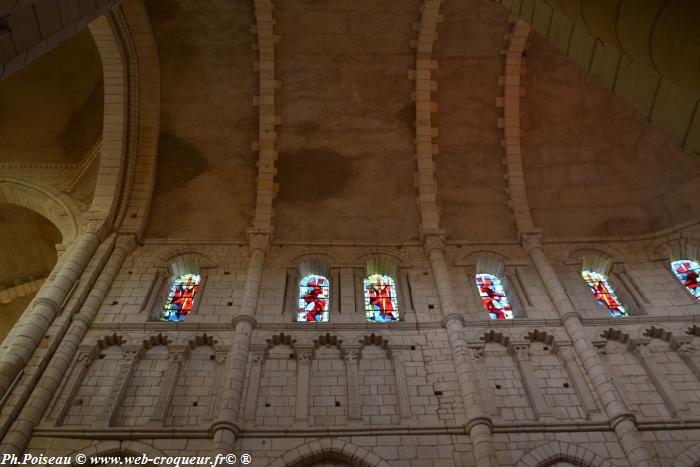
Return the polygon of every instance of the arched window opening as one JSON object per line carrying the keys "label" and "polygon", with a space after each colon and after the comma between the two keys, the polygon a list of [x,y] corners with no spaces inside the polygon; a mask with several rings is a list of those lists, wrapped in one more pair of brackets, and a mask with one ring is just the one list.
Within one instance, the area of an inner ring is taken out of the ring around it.
{"label": "arched window opening", "polygon": [[491,274],[482,273],[475,276],[475,280],[481,299],[482,304],[489,313],[491,318],[496,320],[505,319],[513,319],[513,313],[504,289],[502,281],[496,276]]}
{"label": "arched window opening", "polygon": [[305,276],[300,282],[299,287],[298,314],[297,321],[302,322],[329,322],[329,304],[330,286],[329,281],[326,277],[316,274]]}
{"label": "arched window opening", "polygon": [[581,273],[582,277],[591,290],[599,304],[606,307],[612,317],[621,317],[628,316],[628,312],[621,303],[610,284],[606,275],[599,272],[588,269],[584,269]]}
{"label": "arched window opening", "polygon": [[373,274],[364,279],[364,285],[365,307],[367,320],[373,322],[387,322],[399,320],[399,312],[396,294],[396,285],[394,280],[390,275]]}
{"label": "arched window opening", "polygon": [[700,300],[700,263],[692,260],[683,259],[681,260],[672,261],[671,265],[673,271],[676,276],[686,288],[690,294],[694,296],[696,299]]}
{"label": "arched window opening", "polygon": [[199,274],[185,273],[175,278],[172,282],[169,294],[163,306],[163,314],[161,320],[166,321],[184,321],[188,315],[192,310],[196,297],[201,285],[201,277]]}

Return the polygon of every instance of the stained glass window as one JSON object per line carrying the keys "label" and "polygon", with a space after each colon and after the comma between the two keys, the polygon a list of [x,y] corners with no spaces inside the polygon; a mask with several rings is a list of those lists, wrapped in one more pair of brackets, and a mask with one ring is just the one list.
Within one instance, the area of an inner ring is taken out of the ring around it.
{"label": "stained glass window", "polygon": [[489,274],[476,274],[475,280],[484,308],[489,312],[491,319],[513,319],[513,312],[506,296],[502,282],[497,276]]}
{"label": "stained glass window", "polygon": [[583,270],[581,275],[590,288],[599,304],[605,306],[609,310],[611,317],[616,317],[629,316],[625,308],[621,303],[608,281],[606,275],[590,270]]}
{"label": "stained glass window", "polygon": [[671,263],[673,271],[678,278],[692,295],[696,298],[700,300],[700,265],[698,262],[689,260],[678,260]]}
{"label": "stained glass window", "polygon": [[391,277],[386,275],[374,274],[366,278],[364,282],[365,308],[368,321],[378,322],[395,321],[399,320],[399,313],[397,303],[395,282]]}
{"label": "stained glass window", "polygon": [[167,321],[184,321],[187,316],[192,309],[196,296],[201,284],[201,279],[200,275],[192,274],[183,274],[173,280],[168,298],[164,303],[162,320]]}
{"label": "stained glass window", "polygon": [[319,275],[308,275],[300,281],[298,316],[297,321],[316,322],[329,322],[329,282],[327,278]]}

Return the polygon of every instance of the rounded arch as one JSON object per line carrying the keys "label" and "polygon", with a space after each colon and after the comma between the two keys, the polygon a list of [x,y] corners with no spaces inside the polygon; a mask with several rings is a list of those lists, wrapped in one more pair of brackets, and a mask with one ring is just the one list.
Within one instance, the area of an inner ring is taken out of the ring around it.
{"label": "rounded arch", "polygon": [[186,258],[190,258],[198,263],[199,266],[203,268],[212,268],[217,266],[218,264],[213,258],[195,249],[184,247],[177,247],[169,250],[159,257],[157,264],[159,268],[169,268],[174,263]]}
{"label": "rounded arch", "polygon": [[677,455],[672,462],[671,467],[695,467],[700,464],[700,444],[696,444],[687,448]]}
{"label": "rounded arch", "polygon": [[30,210],[46,218],[61,232],[63,244],[69,244],[77,237],[82,220],[78,209],[68,200],[64,199],[58,194],[47,188],[22,180],[6,178],[0,178],[0,202],[10,203]]}
{"label": "rounded arch", "polygon": [[406,253],[394,248],[372,248],[355,257],[353,262],[358,263],[366,263],[369,261],[387,261],[395,263],[398,268],[403,268],[410,267],[410,259]]}
{"label": "rounded arch", "polygon": [[362,467],[391,467],[388,463],[375,454],[363,448],[343,440],[335,439],[320,439],[296,447],[286,452],[281,456],[269,464],[268,467],[301,467],[311,463],[326,460],[335,460],[345,462],[352,465]]}
{"label": "rounded arch", "polygon": [[594,244],[589,245],[572,245],[564,249],[561,254],[561,263],[569,265],[579,265],[585,257],[597,257],[606,259],[611,264],[621,262],[622,254],[606,245]]}
{"label": "rounded arch", "polygon": [[526,453],[515,463],[515,467],[545,467],[553,465],[557,462],[568,462],[579,467],[614,467],[610,461],[591,451],[577,444],[561,442],[562,441],[550,441],[537,447]]}

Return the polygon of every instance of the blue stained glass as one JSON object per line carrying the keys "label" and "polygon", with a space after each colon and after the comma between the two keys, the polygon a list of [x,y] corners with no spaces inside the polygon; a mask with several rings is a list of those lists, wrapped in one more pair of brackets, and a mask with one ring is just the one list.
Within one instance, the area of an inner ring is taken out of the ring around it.
{"label": "blue stained glass", "polygon": [[628,313],[613,290],[605,275],[598,272],[587,270],[581,272],[583,278],[593,293],[598,303],[608,308],[609,312],[612,317],[619,317],[628,316]]}
{"label": "blue stained glass", "polygon": [[513,315],[511,307],[506,296],[502,282],[497,276],[489,274],[477,274],[475,278],[476,285],[479,291],[482,303],[485,309],[489,312],[491,319],[513,319]]}
{"label": "blue stained glass", "polygon": [[299,288],[298,311],[297,321],[302,322],[329,322],[329,282],[327,278],[319,275],[309,275],[301,280]]}
{"label": "blue stained glass", "polygon": [[690,260],[680,260],[671,262],[673,272],[686,288],[695,298],[700,300],[700,265],[698,262]]}
{"label": "blue stained glass", "polygon": [[196,296],[201,284],[201,276],[193,274],[184,274],[173,280],[169,295],[163,307],[163,314],[161,319],[165,321],[184,321],[187,316],[192,309]]}
{"label": "blue stained glass", "polygon": [[365,310],[368,321],[379,322],[398,321],[399,317],[399,312],[397,303],[395,282],[390,276],[375,274],[368,277],[364,280]]}

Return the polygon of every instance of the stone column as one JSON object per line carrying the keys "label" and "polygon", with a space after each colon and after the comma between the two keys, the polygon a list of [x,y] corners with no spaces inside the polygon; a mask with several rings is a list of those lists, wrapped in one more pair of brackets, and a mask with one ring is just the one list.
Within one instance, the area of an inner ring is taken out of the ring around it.
{"label": "stone column", "polygon": [[662,398],[667,408],[673,417],[680,418],[684,415],[689,415],[689,410],[687,406],[678,395],[655,360],[653,355],[648,348],[649,339],[636,341],[632,347],[632,352],[637,358],[646,372],[655,388]]}
{"label": "stone column", "polygon": [[309,384],[310,368],[312,359],[313,347],[308,347],[296,346],[297,370],[297,380],[296,403],[295,417],[296,421],[307,421],[308,417]]}
{"label": "stone column", "polygon": [[144,348],[139,345],[122,345],[122,358],[118,372],[114,382],[110,396],[105,405],[103,416],[99,423],[104,427],[113,426],[121,405],[122,405],[133,372],[138,361],[142,356]]}
{"label": "stone column", "polygon": [[213,421],[216,417],[217,403],[220,393],[223,377],[223,373],[220,369],[225,365],[228,354],[228,349],[222,350],[223,346],[217,345],[215,348],[215,374],[214,379],[210,393],[210,400],[207,415],[207,419]]}
{"label": "stone column", "polygon": [[18,453],[22,451],[31,437],[32,430],[40,421],[54,395],[58,389],[60,382],[67,371],[89,326],[93,321],[124,261],[136,245],[134,236],[129,235],[118,237],[110,257],[92,288],[79,313],[73,316],[71,325],[30,397],[0,445],[0,452],[7,453]]}
{"label": "stone column", "polygon": [[571,347],[567,346],[557,346],[557,355],[560,361],[566,370],[574,389],[586,412],[588,418],[590,418],[592,413],[599,411],[590,392],[573,353]]}
{"label": "stone column", "polygon": [[244,411],[244,420],[249,423],[255,423],[258,396],[259,392],[260,379],[262,374],[262,368],[265,358],[265,353],[264,349],[257,350],[253,349],[252,353],[253,353],[249,376],[248,379],[248,388]]}
{"label": "stone column", "polygon": [[355,305],[355,312],[364,315],[366,314],[364,299],[364,270],[357,268],[353,270],[354,282],[354,288],[353,290],[355,297],[354,301]]}
{"label": "stone column", "polygon": [[398,401],[400,414],[401,419],[407,419],[412,416],[410,400],[410,395],[408,389],[408,385],[406,377],[403,356],[395,349],[391,352],[391,356],[396,380]]}
{"label": "stone column", "polygon": [[347,389],[348,411],[348,420],[362,420],[359,389],[359,376],[358,365],[360,348],[355,346],[344,346],[343,357],[345,361],[347,376]]}
{"label": "stone column", "polygon": [[513,355],[515,362],[518,367],[528,398],[535,412],[535,416],[539,419],[544,419],[551,418],[552,414],[545,401],[544,396],[537,382],[534,369],[530,360],[529,347],[529,343],[513,344]]}
{"label": "stone column", "polygon": [[353,269],[349,268],[342,268],[340,271],[340,312],[350,314],[357,312],[355,305],[356,297],[355,289],[356,289]]}
{"label": "stone column", "polygon": [[453,358],[463,402],[466,418],[465,430],[470,437],[473,445],[476,465],[480,467],[489,467],[497,465],[495,454],[491,437],[492,421],[484,409],[470,352],[468,348],[464,330],[464,323],[462,315],[458,310],[454,301],[450,277],[446,260],[444,255],[442,238],[438,236],[428,236],[425,241],[424,248],[429,258],[442,309],[445,316],[442,323],[446,331]]}
{"label": "stone column", "polygon": [[55,423],[56,426],[61,426],[64,418],[68,412],[72,401],[77,393],[90,366],[94,360],[95,349],[91,347],[80,352],[79,353],[68,380],[64,389],[60,395],[52,412],[48,418],[49,423]]}
{"label": "stone column", "polygon": [[575,310],[569,300],[562,285],[551,266],[544,252],[539,234],[523,234],[523,246],[530,256],[535,267],[548,293],[558,312],[575,350],[584,366],[604,407],[611,424],[630,463],[635,467],[658,467],[657,463],[649,452],[636,427],[635,418],[626,408],[610,379],[607,369],[603,364],[599,355],[587,335],[579,314]]}
{"label": "stone column", "polygon": [[253,330],[256,324],[254,317],[256,312],[265,258],[269,248],[269,233],[250,233],[249,240],[251,255],[246,278],[240,313],[234,320],[235,329],[231,348],[227,360],[227,369],[223,395],[218,417],[211,429],[213,434],[212,454],[228,454],[233,452],[238,429],[237,425],[250,344]]}
{"label": "stone column", "polygon": [[186,350],[184,347],[172,346],[168,346],[168,365],[162,380],[159,396],[153,415],[151,416],[150,423],[159,426],[164,426],[167,415],[175,390],[182,365],[182,361]]}
{"label": "stone column", "polygon": [[57,266],[57,271],[44,283],[20,321],[13,328],[5,339],[0,354],[0,394],[4,394],[9,389],[20,370],[24,367],[55,318],[62,310],[62,305],[70,292],[84,271],[93,254],[101,241],[94,224],[90,224],[87,230],[80,235],[61,258]]}

